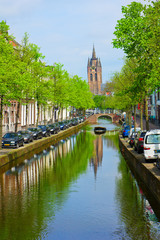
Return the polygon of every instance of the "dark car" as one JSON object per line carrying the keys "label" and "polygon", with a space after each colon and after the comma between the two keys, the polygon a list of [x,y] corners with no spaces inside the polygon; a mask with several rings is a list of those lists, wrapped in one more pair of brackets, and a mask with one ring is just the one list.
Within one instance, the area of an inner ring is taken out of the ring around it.
{"label": "dark car", "polygon": [[134,142],[137,135],[137,132],[133,132],[129,138],[129,143],[132,148],[134,146]]}
{"label": "dark car", "polygon": [[50,129],[51,134],[56,134],[60,131],[60,127],[59,123],[55,123],[47,125]]}
{"label": "dark car", "polygon": [[38,126],[42,131],[43,137],[46,137],[51,135],[50,128],[46,125],[38,125]]}
{"label": "dark car", "polygon": [[146,131],[139,131],[135,139],[134,144],[134,150],[138,152],[138,153],[142,153],[144,149],[143,146],[144,138],[146,134]]}
{"label": "dark car", "polygon": [[27,130],[21,130],[17,132],[19,136],[20,135],[23,136],[24,140],[24,143],[28,143],[33,141],[33,133],[31,131]]}
{"label": "dark car", "polygon": [[63,121],[67,128],[71,127],[71,124],[69,120],[65,120]]}
{"label": "dark car", "polygon": [[73,127],[74,126],[78,125],[78,119],[77,118],[72,118],[74,119],[71,119]]}
{"label": "dark car", "polygon": [[7,147],[9,147],[18,148],[19,146],[23,146],[24,145],[24,141],[23,136],[18,134],[19,133],[13,132],[8,132],[10,133],[6,133],[2,138],[2,148]]}
{"label": "dark car", "polygon": [[36,127],[31,127],[33,128],[29,128],[27,129],[33,133],[33,138],[37,140],[37,139],[41,139],[43,137],[42,130],[40,128]]}
{"label": "dark car", "polygon": [[79,118],[81,123],[84,122],[85,119],[84,116],[80,116]]}
{"label": "dark car", "polygon": [[64,122],[63,120],[62,122],[58,122],[60,126],[60,130],[64,130],[67,129],[67,126]]}

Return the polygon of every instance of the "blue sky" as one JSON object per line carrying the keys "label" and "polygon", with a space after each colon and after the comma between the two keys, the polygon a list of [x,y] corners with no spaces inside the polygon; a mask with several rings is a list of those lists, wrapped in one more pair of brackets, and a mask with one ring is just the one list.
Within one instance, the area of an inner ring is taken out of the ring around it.
{"label": "blue sky", "polygon": [[93,46],[94,43],[96,52],[96,56],[101,59],[102,67],[102,79],[103,83],[109,80],[112,75],[115,71],[120,71],[123,64],[123,59],[124,55],[122,50],[113,49],[111,41],[114,37],[113,33],[118,19],[122,18],[121,11],[121,7],[130,4],[131,0],[62,0],[11,0],[0,0],[0,21],[5,20],[10,27],[10,33],[14,35],[16,40],[20,43],[26,31],[29,35],[29,42],[36,44],[41,48],[41,52],[45,57],[46,64],[53,65],[55,62],[63,64],[65,69],[72,75],[77,75],[87,80],[87,65],[88,57],[91,58]]}

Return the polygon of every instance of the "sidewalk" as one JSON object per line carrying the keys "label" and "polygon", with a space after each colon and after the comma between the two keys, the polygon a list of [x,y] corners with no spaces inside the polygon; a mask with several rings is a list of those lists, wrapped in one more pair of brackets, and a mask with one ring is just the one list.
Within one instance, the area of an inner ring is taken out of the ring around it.
{"label": "sidewalk", "polygon": [[[160,129],[160,125],[159,124],[155,124],[151,122],[149,122],[149,128],[150,130],[155,129]],[[140,127],[140,118],[138,117],[136,117],[136,123],[137,127]],[[144,119],[143,120],[143,128],[145,131],[146,127],[146,123]]]}

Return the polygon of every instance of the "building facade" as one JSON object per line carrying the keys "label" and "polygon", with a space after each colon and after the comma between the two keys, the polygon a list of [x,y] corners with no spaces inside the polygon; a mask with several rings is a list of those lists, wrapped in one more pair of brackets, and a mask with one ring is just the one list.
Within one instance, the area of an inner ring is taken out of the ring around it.
{"label": "building facade", "polygon": [[101,95],[102,93],[101,89],[102,79],[102,68],[100,58],[97,58],[96,55],[95,49],[93,45],[92,59],[88,59],[87,71],[88,77],[88,82],[90,90],[94,95]]}

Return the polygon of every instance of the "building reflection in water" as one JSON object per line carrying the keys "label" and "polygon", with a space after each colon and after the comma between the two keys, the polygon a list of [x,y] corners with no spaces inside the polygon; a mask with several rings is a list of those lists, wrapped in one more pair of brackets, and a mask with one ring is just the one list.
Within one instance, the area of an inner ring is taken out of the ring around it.
{"label": "building reflection in water", "polygon": [[107,148],[111,148],[118,151],[118,146],[117,141],[115,135],[118,136],[116,131],[107,131],[107,134],[103,135],[96,135],[96,139],[94,141],[94,152],[92,158],[90,160],[90,166],[93,166],[94,170],[95,178],[96,178],[98,167],[102,165],[103,153],[103,145],[104,143]]}
{"label": "building reflection in water", "polygon": [[[50,149],[44,150],[41,154],[35,155],[30,159],[28,161],[27,159],[22,163],[17,166],[13,167],[8,171],[0,176],[0,189],[1,197],[3,194],[3,197],[11,194],[15,195],[18,194],[22,194],[25,192],[25,188],[29,190],[33,185],[38,185],[39,182],[41,177],[45,174],[45,170],[54,167],[55,162],[57,158],[64,158],[69,152],[73,150],[75,142],[76,135],[75,135],[70,138],[64,139],[66,140],[61,140],[57,145],[53,146],[50,147]],[[2,203],[0,200],[0,204]]]}
{"label": "building reflection in water", "polygon": [[95,140],[94,141],[94,151],[93,156],[90,160],[90,165],[94,167],[94,171],[95,177],[96,179],[97,171],[98,167],[101,166],[102,162],[103,154],[103,141],[102,136],[97,136]]}

